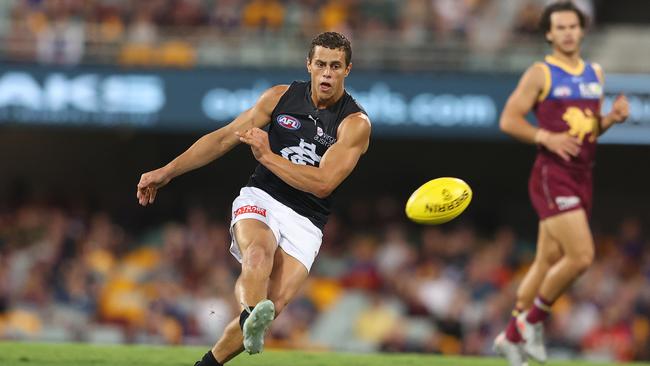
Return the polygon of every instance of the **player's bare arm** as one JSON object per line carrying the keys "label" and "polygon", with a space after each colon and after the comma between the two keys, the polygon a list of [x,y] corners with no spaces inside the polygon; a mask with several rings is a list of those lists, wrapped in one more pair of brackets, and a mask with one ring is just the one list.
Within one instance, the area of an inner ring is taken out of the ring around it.
{"label": "player's bare arm", "polygon": [[274,153],[270,149],[266,132],[258,128],[254,128],[239,135],[241,141],[250,145],[254,155],[257,160],[288,184],[297,189],[311,193],[320,198],[326,197],[349,175],[356,165],[360,157],[368,149],[371,128],[369,119],[365,114],[355,113],[344,119],[338,129],[337,142],[330,147],[324,155],[318,167],[295,164]]}
{"label": "player's bare arm", "polygon": [[545,76],[544,66],[540,64],[534,64],[525,72],[516,88],[509,98],[504,108],[500,121],[500,126],[501,130],[519,140],[531,144],[541,144],[567,161],[573,156],[578,156],[580,149],[580,140],[565,133],[555,133],[534,126],[526,120],[525,116],[529,113],[544,90]]}
{"label": "player's bare arm", "polygon": [[241,132],[255,128],[260,128],[269,123],[272,112],[281,97],[287,90],[288,85],[277,85],[265,91],[255,105],[242,113],[229,124],[203,136],[184,152],[168,164],[161,168],[143,174],[137,186],[137,198],[139,203],[144,206],[153,203],[158,189],[164,186],[172,179],[187,172],[205,165],[217,159],[229,151],[240,142],[235,132]]}
{"label": "player's bare arm", "polygon": [[[612,125],[625,122],[629,115],[629,103],[625,95],[619,94],[613,102],[612,109],[607,115],[601,117],[599,121],[599,134],[601,135],[607,131]],[[600,65],[594,63],[594,69],[602,83],[604,84],[604,73]],[[601,98],[601,105],[603,104]]]}

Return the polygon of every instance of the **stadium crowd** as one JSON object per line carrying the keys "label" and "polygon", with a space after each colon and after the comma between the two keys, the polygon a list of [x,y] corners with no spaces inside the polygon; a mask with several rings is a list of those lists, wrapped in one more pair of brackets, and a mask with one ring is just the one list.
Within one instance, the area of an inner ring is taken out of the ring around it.
{"label": "stadium crowd", "polygon": [[[25,203],[11,209],[0,210],[0,339],[178,344],[211,344],[240,309],[232,292],[239,265],[228,253],[229,237],[227,220],[213,217],[199,207],[189,209],[183,220],[168,222],[137,234],[105,212],[56,205]],[[478,355],[491,354],[491,340],[507,321],[516,286],[533,257],[534,238],[520,238],[512,227],[504,226],[489,234],[479,234],[467,221],[439,227],[416,226],[405,222],[399,202],[385,197],[375,202],[355,202],[331,219],[325,230],[323,246],[304,291],[273,324],[269,344],[274,347],[360,351],[399,351]],[[579,355],[596,360],[650,360],[650,247],[640,219],[628,218],[621,221],[619,231],[613,235],[597,234],[597,261],[555,306],[547,328],[551,353],[556,357]]]}
{"label": "stadium crowd", "polygon": [[[506,0],[282,0],[157,0],[138,1],[113,0],[13,0],[0,2],[0,18],[5,20],[0,28],[0,40],[3,44],[3,58],[10,60],[37,60],[43,63],[72,65],[87,61],[93,62],[85,57],[90,48],[95,57],[128,65],[192,66],[209,57],[214,48],[231,47],[256,37],[268,37],[273,45],[293,39],[307,40],[322,30],[334,30],[348,35],[353,41],[376,42],[389,41],[411,46],[433,43],[442,44],[450,40],[460,40],[477,49],[497,49],[507,46],[511,38],[535,32],[541,9],[547,0],[525,0],[513,6]],[[579,0],[580,5],[591,15],[595,15],[592,0]],[[232,44],[217,42],[221,39],[233,39]]]}

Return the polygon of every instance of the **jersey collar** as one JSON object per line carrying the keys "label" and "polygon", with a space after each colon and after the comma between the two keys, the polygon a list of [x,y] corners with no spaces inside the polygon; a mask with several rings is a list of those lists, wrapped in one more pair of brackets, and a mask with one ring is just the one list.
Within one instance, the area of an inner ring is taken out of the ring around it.
{"label": "jersey collar", "polygon": [[577,76],[583,73],[585,68],[585,64],[583,60],[579,58],[579,64],[576,66],[572,66],[552,55],[548,55],[544,58],[546,62],[562,69],[566,72],[573,75]]}

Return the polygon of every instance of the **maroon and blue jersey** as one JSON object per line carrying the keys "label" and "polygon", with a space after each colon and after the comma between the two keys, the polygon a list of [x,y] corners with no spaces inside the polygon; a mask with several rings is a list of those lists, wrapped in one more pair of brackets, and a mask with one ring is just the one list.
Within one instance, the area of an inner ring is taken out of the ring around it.
{"label": "maroon and blue jersey", "polygon": [[543,91],[534,107],[534,111],[538,122],[538,126],[552,132],[565,132],[578,138],[582,143],[579,155],[566,162],[556,154],[540,146],[538,156],[542,159],[551,161],[570,168],[587,169],[592,167],[595,159],[596,141],[599,134],[599,117],[603,88],[602,81],[597,73],[593,64],[581,60],[577,67],[570,67],[552,56],[547,56],[541,65],[545,71],[545,85]]}
{"label": "maroon and blue jersey", "polygon": [[533,207],[541,220],[575,209],[583,209],[589,217],[592,207],[592,168],[595,158],[596,140],[599,134],[599,124],[600,102],[603,91],[602,81],[592,64],[581,61],[578,67],[571,67],[551,56],[547,56],[542,66],[545,72],[545,83],[544,88],[534,108],[539,127],[552,132],[565,132],[578,138],[581,142],[580,154],[567,162],[541,145],[529,179],[529,193]]}

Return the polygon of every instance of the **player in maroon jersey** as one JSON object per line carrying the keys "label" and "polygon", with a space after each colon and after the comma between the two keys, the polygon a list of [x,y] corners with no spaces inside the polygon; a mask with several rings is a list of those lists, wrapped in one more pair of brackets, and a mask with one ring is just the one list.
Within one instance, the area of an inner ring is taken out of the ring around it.
{"label": "player in maroon jersey", "polygon": [[[604,74],[599,65],[581,60],[580,49],[587,18],[573,3],[561,1],[547,6],[543,13],[540,26],[553,52],[542,62],[535,63],[525,73],[507,102],[501,117],[500,126],[503,131],[521,141],[538,146],[538,152],[529,181],[529,192],[532,203],[539,217],[539,227],[536,258],[518,289],[516,305],[507,328],[495,340],[495,350],[507,358],[511,366],[526,365],[528,357],[545,363],[546,355],[543,338],[543,321],[548,317],[552,305],[577,277],[591,265],[594,255],[594,244],[588,221],[592,205],[592,169],[597,138],[614,124],[624,122],[630,112],[627,99],[622,95],[615,99],[611,112],[603,117],[600,113],[603,91]],[[537,128],[525,120],[525,116],[533,109],[538,122]]]}

